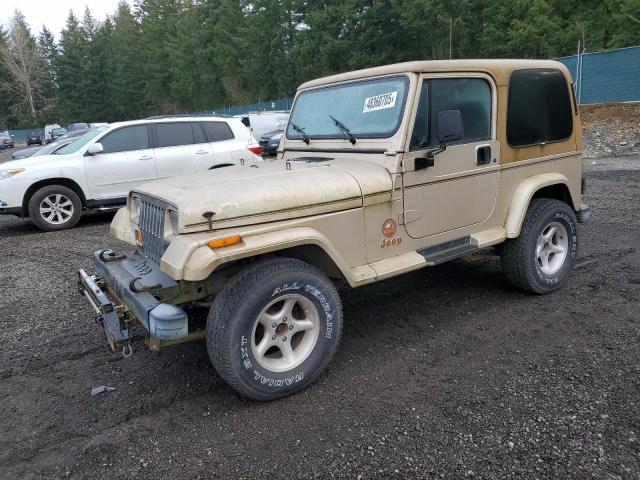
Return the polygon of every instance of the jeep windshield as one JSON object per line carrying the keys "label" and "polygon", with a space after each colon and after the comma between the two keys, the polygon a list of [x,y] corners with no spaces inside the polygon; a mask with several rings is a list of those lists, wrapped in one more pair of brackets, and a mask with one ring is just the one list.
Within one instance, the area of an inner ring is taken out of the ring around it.
{"label": "jeep windshield", "polygon": [[[306,137],[311,140],[316,139],[346,139],[350,135],[356,139],[371,138],[387,138],[396,133],[402,119],[409,82],[407,76],[395,76],[352,82],[305,91],[299,94],[294,105],[286,133],[288,139],[302,140]],[[348,128],[348,135],[340,126]]]}

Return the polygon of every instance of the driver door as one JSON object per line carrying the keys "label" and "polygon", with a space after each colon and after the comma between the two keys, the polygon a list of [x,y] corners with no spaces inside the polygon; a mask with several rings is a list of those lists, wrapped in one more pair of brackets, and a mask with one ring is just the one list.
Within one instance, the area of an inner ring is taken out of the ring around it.
{"label": "driver door", "polygon": [[85,168],[88,186],[93,199],[125,199],[132,188],[143,183],[157,178],[154,151],[150,146],[148,125],[130,125],[109,132],[98,140],[103,146],[103,153],[85,156]]}
{"label": "driver door", "polygon": [[[493,211],[497,192],[500,150],[495,133],[495,88],[491,80],[482,76],[447,77],[424,78],[408,152],[403,162],[404,224],[408,235],[413,238],[422,238],[484,222]],[[464,134],[462,139],[447,145],[446,150],[436,154],[432,161],[428,159],[429,153],[438,150],[438,113],[449,110],[459,110],[462,117]]]}

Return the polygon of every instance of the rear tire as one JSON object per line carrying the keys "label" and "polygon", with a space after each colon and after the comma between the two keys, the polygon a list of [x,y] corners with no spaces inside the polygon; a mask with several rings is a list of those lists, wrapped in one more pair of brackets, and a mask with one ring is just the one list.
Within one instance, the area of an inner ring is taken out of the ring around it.
{"label": "rear tire", "polygon": [[58,231],[74,227],[80,219],[82,212],[82,203],[78,195],[72,190],[67,187],[59,185],[50,185],[37,190],[30,199],[28,206],[29,215],[34,224],[44,231]]}
{"label": "rear tire", "polygon": [[315,381],[329,363],[338,346],[342,328],[342,307],[336,288],[318,269],[302,261],[288,258],[274,258],[255,263],[234,276],[213,301],[207,323],[207,347],[212,364],[224,380],[239,393],[252,399],[263,401],[274,400],[300,391]]}
{"label": "rear tire", "polygon": [[539,294],[546,294],[561,288],[567,281],[572,270],[578,253],[578,231],[576,215],[570,206],[559,200],[543,198],[535,198],[531,202],[523,223],[520,235],[514,239],[507,240],[501,250],[502,269],[512,284],[524,290]]}

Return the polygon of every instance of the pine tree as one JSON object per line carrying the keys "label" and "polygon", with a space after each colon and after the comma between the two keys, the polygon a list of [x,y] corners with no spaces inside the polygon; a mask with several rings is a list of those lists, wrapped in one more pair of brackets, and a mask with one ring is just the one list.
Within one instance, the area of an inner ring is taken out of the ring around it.
{"label": "pine tree", "polygon": [[76,122],[83,121],[89,106],[87,95],[87,87],[88,83],[87,74],[87,59],[88,41],[83,30],[74,14],[70,11],[65,27],[61,33],[60,48],[60,54],[55,61],[59,88],[59,108],[62,122]]}
{"label": "pine tree", "polygon": [[54,121],[57,113],[58,91],[57,73],[55,67],[59,52],[53,35],[44,25],[38,37],[38,41],[45,63],[45,69],[43,91],[43,95],[46,99],[46,104],[42,111],[43,123]]}
{"label": "pine tree", "polygon": [[129,5],[123,1],[118,4],[118,9],[113,20],[113,31],[111,37],[112,59],[108,74],[111,79],[111,83],[114,120],[123,120],[143,117],[147,112],[147,98],[144,93],[145,89],[145,73],[141,65],[141,30],[133,15]]}

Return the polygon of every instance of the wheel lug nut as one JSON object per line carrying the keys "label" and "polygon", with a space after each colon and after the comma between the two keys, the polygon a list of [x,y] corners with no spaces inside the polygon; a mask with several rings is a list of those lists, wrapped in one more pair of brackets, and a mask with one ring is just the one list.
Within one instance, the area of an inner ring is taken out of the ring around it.
{"label": "wheel lug nut", "polygon": [[272,340],[276,340],[277,336],[276,338],[276,335],[273,335],[272,338]]}
{"label": "wheel lug nut", "polygon": [[277,324],[275,323],[273,323],[272,326],[272,328],[276,328]]}
{"label": "wheel lug nut", "polygon": [[287,337],[285,335],[282,339],[283,341],[287,341]]}
{"label": "wheel lug nut", "polygon": [[292,330],[293,329],[293,325],[289,325],[289,330]]}
{"label": "wheel lug nut", "polygon": [[283,317],[283,322],[287,322],[288,318],[287,317]]}

